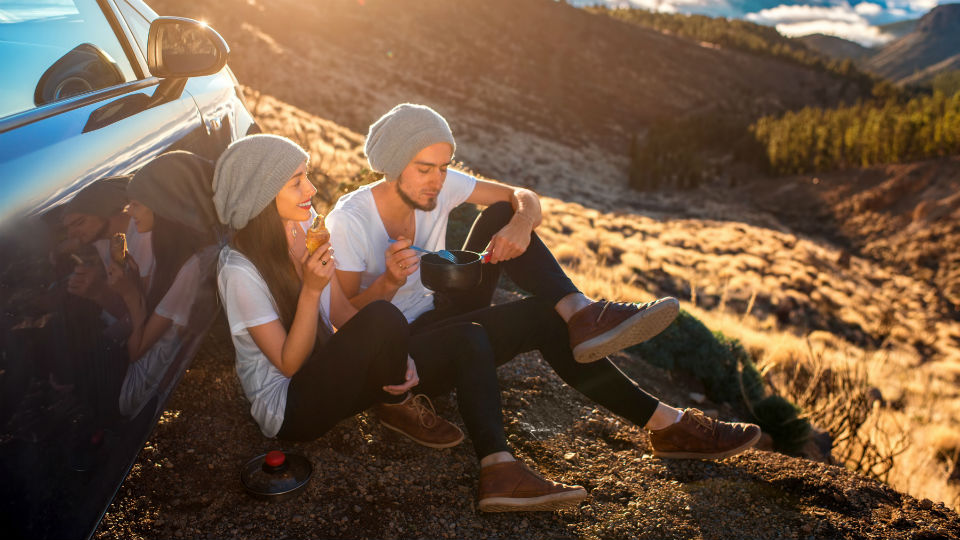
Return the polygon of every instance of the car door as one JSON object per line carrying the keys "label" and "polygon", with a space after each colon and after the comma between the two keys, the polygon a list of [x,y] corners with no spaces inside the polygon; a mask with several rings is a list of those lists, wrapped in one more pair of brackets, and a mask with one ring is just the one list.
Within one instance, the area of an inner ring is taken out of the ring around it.
{"label": "car door", "polygon": [[[141,357],[129,358],[125,343],[131,329],[121,310],[104,302],[104,238],[84,242],[73,236],[71,228],[83,229],[84,220],[64,219],[69,208],[101,185],[118,183],[169,149],[190,150],[213,161],[232,139],[255,128],[241,101],[228,68],[186,84],[193,90],[157,97],[161,81],[148,73],[145,49],[134,33],[148,28],[155,15],[142,5],[142,20],[128,21],[121,8],[138,4],[121,0],[48,0],[43,3],[0,1],[0,183],[0,538],[83,538],[91,535],[162,411],[163,405],[193,356],[218,309],[210,261],[183,309],[190,322]],[[98,298],[72,288],[83,269],[96,269]],[[96,207],[110,198],[87,197]]]}

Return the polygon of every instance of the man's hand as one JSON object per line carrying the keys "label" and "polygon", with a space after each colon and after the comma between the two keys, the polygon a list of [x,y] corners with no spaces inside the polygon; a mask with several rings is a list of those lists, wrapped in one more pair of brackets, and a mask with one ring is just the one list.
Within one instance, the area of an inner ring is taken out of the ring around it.
{"label": "man's hand", "polygon": [[412,241],[401,236],[396,241],[389,245],[385,253],[386,271],[386,275],[390,282],[398,288],[404,285],[408,276],[414,273],[419,268],[420,260],[416,252],[410,248]]}
{"label": "man's hand", "polygon": [[515,258],[524,253],[529,245],[533,228],[530,220],[515,215],[511,221],[493,236],[486,249],[490,254],[488,262],[494,264]]}
{"label": "man's hand", "polygon": [[419,384],[419,378],[414,360],[408,354],[407,369],[405,376],[405,383],[398,385],[387,385],[382,387],[384,391],[390,394],[399,396],[404,394],[412,388]]}
{"label": "man's hand", "polygon": [[126,297],[140,294],[140,283],[139,270],[138,266],[129,254],[127,253],[125,268],[116,262],[112,260],[107,268],[107,284],[118,294],[122,297]]}

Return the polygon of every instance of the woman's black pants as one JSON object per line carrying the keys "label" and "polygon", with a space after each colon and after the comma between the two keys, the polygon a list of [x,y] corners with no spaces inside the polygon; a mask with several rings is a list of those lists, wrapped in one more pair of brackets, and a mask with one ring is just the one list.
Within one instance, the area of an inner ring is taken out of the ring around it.
{"label": "woman's black pants", "polygon": [[508,449],[503,431],[499,389],[495,372],[494,355],[485,331],[480,325],[471,322],[453,323],[440,330],[423,332],[411,338],[406,320],[400,311],[389,302],[379,301],[366,306],[316,350],[311,357],[290,380],[284,418],[278,437],[290,440],[311,440],[319,437],[340,421],[379,403],[395,403],[403,398],[383,392],[383,385],[402,384],[407,367],[407,352],[415,359],[420,381],[414,392],[435,395],[456,388],[459,409],[479,458]]}

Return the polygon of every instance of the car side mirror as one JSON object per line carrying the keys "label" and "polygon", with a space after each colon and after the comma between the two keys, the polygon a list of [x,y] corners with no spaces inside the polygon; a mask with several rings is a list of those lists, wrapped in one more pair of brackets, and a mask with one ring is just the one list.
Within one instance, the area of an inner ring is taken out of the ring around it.
{"label": "car side mirror", "polygon": [[151,74],[162,79],[160,86],[155,93],[152,100],[153,104],[178,98],[188,78],[216,74],[226,65],[230,50],[224,39],[214,30],[205,24],[191,19],[175,17],[159,17],[150,23],[148,35],[147,54],[148,68]]}

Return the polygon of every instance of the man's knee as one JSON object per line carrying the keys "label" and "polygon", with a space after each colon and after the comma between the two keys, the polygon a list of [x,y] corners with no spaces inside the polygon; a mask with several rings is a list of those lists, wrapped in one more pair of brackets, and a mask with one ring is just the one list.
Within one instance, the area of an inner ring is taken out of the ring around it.
{"label": "man's knee", "polygon": [[501,201],[493,204],[484,209],[478,218],[478,221],[490,222],[502,226],[507,224],[514,215],[514,210],[510,202],[505,201]]}
{"label": "man's knee", "polygon": [[377,300],[369,304],[359,311],[355,316],[361,320],[365,324],[379,332],[381,331],[390,332],[399,330],[406,332],[408,323],[405,317],[401,311],[389,301],[381,300]]}

